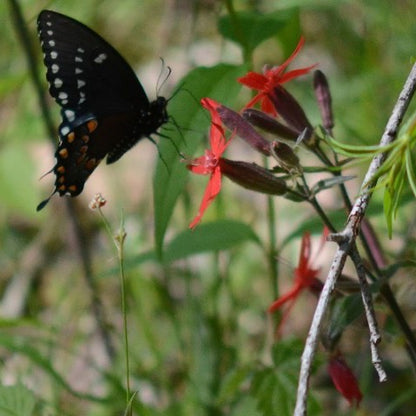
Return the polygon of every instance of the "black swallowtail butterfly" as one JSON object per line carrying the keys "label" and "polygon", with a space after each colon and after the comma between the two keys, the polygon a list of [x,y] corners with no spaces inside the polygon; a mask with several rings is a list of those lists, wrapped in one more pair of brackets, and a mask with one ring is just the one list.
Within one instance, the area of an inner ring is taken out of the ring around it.
{"label": "black swallowtail butterfly", "polygon": [[168,116],[166,111],[167,101],[163,96],[150,103],[145,92],[131,67],[115,49],[96,33],[81,23],[67,16],[45,9],[39,14],[37,25],[47,71],[46,77],[49,83],[49,92],[61,108],[62,122],[59,127],[60,140],[55,156],[57,161],[52,171],[56,174],[55,189],[49,197],[38,205],[37,210],[41,210],[54,194],[76,196],[82,192],[86,180],[105,156],[107,164],[115,162],[141,139],[155,133],[160,126],[168,121]]}

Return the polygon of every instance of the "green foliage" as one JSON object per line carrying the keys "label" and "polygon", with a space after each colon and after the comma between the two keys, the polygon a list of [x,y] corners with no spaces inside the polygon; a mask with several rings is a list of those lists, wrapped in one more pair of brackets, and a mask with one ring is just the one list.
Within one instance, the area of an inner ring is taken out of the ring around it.
{"label": "green foliage", "polygon": [[32,416],[35,407],[36,401],[35,397],[31,391],[24,386],[20,384],[12,386],[0,386],[0,415],[5,416]]}
{"label": "green foliage", "polygon": [[[210,117],[198,101],[208,96],[236,110],[244,105],[236,79],[251,69],[260,71],[264,64],[279,65],[289,56],[302,34],[306,41],[299,66],[317,63],[329,77],[336,121],[333,138],[325,137],[327,148],[347,157],[366,162],[381,152],[388,153],[370,214],[377,230],[384,227],[376,214],[384,212],[391,236],[394,218],[403,235],[396,234],[395,246],[381,239],[394,263],[387,265],[382,276],[408,298],[406,306],[413,309],[414,302],[402,279],[414,266],[414,233],[405,216],[415,217],[410,204],[416,195],[413,124],[405,126],[396,143],[382,149],[376,144],[410,65],[416,33],[414,4],[386,0],[365,2],[318,0],[239,2],[192,2],[180,8],[173,3],[152,0],[117,2],[110,0],[87,2],[24,2],[24,16],[35,44],[35,19],[40,7],[49,7],[80,19],[108,38],[145,75],[147,59],[163,56],[176,75],[186,68],[177,93],[162,93],[172,97],[167,108],[172,121],[161,133],[158,161],[153,179],[153,205],[136,190],[150,189],[148,168],[133,162],[133,173],[124,176],[127,156],[111,170],[123,186],[127,235],[125,255],[132,391],[137,392],[132,403],[133,415],[148,416],[281,416],[293,414],[299,373],[299,363],[313,307],[295,308],[285,325],[294,338],[273,338],[278,317],[266,315],[267,306],[293,283],[293,270],[283,263],[299,257],[299,241],[306,230],[316,236],[322,234],[322,220],[310,211],[307,202],[296,204],[281,199],[267,211],[264,197],[246,193],[233,184],[227,184],[210,220],[205,219],[193,232],[187,227],[202,197],[182,160],[201,154],[206,147]],[[93,213],[87,210],[83,195],[78,199],[76,223],[85,231],[86,251],[72,233],[72,227],[60,198],[40,216],[34,216],[38,199],[37,170],[50,168],[41,155],[51,151],[46,143],[36,97],[27,73],[24,54],[15,34],[7,2],[0,3],[0,16],[6,17],[0,28],[0,120],[1,272],[4,306],[16,283],[27,282],[14,296],[25,305],[18,320],[2,322],[2,368],[36,384],[36,396],[24,386],[0,387],[0,415],[35,415],[40,401],[50,415],[110,416],[125,412],[125,369],[120,328],[119,295],[114,256]],[[371,368],[366,328],[346,341],[349,362],[361,363],[360,385],[364,394],[361,413],[405,414],[416,405],[414,381],[403,344],[407,342],[386,308],[379,308],[386,316],[388,336],[383,338],[383,362],[393,376],[382,388],[374,382]],[[341,230],[347,213],[337,192],[341,184],[351,188],[356,196],[360,173],[355,164],[319,168],[311,151],[299,155],[309,165],[302,172],[314,175],[312,193],[321,198],[329,221]],[[322,335],[324,347],[344,348],[342,333],[363,314],[360,295],[335,297]],[[352,413],[330,382],[319,356],[314,369],[308,415],[339,415]],[[321,123],[309,76],[287,85],[315,127]],[[112,197],[115,193],[101,166],[94,173],[93,193],[104,189]],[[98,325],[101,320],[117,348],[114,358],[105,354]],[[76,253],[81,250],[89,274],[103,276],[93,294],[82,276],[85,272]],[[254,157],[251,149],[235,146],[229,156],[251,161]],[[117,223],[115,207],[119,202],[110,199],[104,210],[110,224]],[[128,154],[133,158],[146,146],[141,143]],[[103,299],[103,314],[97,313],[97,301]],[[330,260],[325,258],[322,265],[322,280]],[[383,280],[371,285],[375,296]],[[384,187],[384,202],[377,193],[379,187]],[[145,158],[158,157],[153,148]],[[309,302],[314,297],[309,293],[301,301]],[[40,49],[37,45],[38,64],[41,69]],[[58,108],[51,102],[58,123]],[[410,326],[415,327],[414,318],[409,314]],[[345,176],[345,167],[356,169]]]}
{"label": "green foliage", "polygon": [[220,64],[216,67],[206,68],[198,68],[190,72],[179,84],[185,90],[178,93],[169,105],[170,115],[180,129],[175,132],[169,132],[170,141],[162,141],[159,146],[162,157],[158,161],[153,183],[154,195],[155,237],[157,252],[161,257],[165,232],[170,220],[178,198],[183,192],[189,175],[181,162],[177,149],[185,144],[185,149],[187,156],[191,156],[200,144],[198,137],[203,138],[209,124],[209,117],[200,110],[199,99],[208,96],[224,103],[234,100],[240,88],[235,79],[244,73],[245,67]]}
{"label": "green foliage", "polygon": [[171,262],[189,257],[196,254],[207,252],[212,252],[231,249],[239,244],[250,241],[260,244],[260,240],[251,227],[248,226],[244,223],[226,220],[202,224],[194,231],[188,230],[181,233],[175,237],[166,245],[163,258],[165,262]]}
{"label": "green foliage", "polygon": [[[294,33],[293,26],[298,18],[298,9],[287,9],[278,11],[273,13],[263,14],[256,12],[239,12],[226,15],[220,18],[218,22],[218,28],[221,34],[226,38],[238,43],[245,52],[246,55],[251,56],[254,50],[265,40],[276,37],[285,29],[291,26],[291,33]],[[295,38],[293,41],[298,42]]]}

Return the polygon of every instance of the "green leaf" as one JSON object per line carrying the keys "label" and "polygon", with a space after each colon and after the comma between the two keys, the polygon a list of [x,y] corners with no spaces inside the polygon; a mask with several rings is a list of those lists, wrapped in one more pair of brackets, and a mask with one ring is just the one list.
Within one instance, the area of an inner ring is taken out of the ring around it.
{"label": "green leaf", "polygon": [[300,340],[295,338],[290,338],[292,339],[287,339],[273,345],[272,352],[272,357],[274,365],[280,369],[284,368],[286,372],[288,370],[294,370],[297,372],[299,365],[299,357],[301,356],[304,346]]}
{"label": "green leaf", "polygon": [[339,142],[327,135],[325,135],[325,139],[328,143],[331,148],[336,152],[348,157],[358,157],[369,158],[374,156],[382,152],[386,152],[390,150],[390,149],[396,145],[393,143],[385,146],[373,145],[364,146],[360,145],[352,145],[344,143]]}
{"label": "green leaf", "polygon": [[274,36],[285,28],[293,19],[298,13],[297,9],[289,9],[284,11],[280,11],[268,14],[263,14],[256,12],[238,12],[231,15],[227,15],[219,19],[218,28],[221,34],[225,37],[241,45],[243,49],[251,54],[254,49],[262,42]]}
{"label": "green leaf", "polygon": [[256,402],[252,397],[248,396],[245,396],[240,398],[240,399],[233,409],[231,411],[230,416],[263,416],[258,412]]}
{"label": "green leaf", "polygon": [[408,150],[406,153],[406,165],[407,177],[412,191],[415,197],[416,197],[416,177],[415,175],[413,163],[410,150],[409,152]]}
{"label": "green leaf", "polygon": [[392,196],[388,187],[385,188],[385,189],[383,201],[383,206],[389,238],[391,239],[392,237],[392,227],[393,217],[392,200]]}
{"label": "green leaf", "polygon": [[24,386],[19,384],[20,385],[8,386],[0,386],[0,416],[29,416],[33,413],[35,405],[36,400],[34,394],[28,389]]}
{"label": "green leaf", "polygon": [[353,323],[357,318],[363,314],[363,306],[361,296],[360,294],[352,294],[354,295],[347,296],[336,302],[331,310],[330,321],[328,328],[328,338],[332,341],[336,342],[342,334],[346,327]]}
{"label": "green leaf", "polygon": [[222,103],[231,105],[235,100],[241,86],[236,82],[236,78],[246,72],[246,67],[221,64],[210,68],[201,67],[190,72],[179,84],[183,86],[184,91],[177,93],[169,104],[168,110],[171,117],[180,130],[165,132],[171,140],[161,140],[159,146],[161,157],[158,162],[153,182],[155,226],[155,241],[158,257],[162,257],[162,249],[165,233],[173,212],[177,199],[184,189],[188,178],[188,172],[178,153],[178,148],[187,156],[191,156],[203,140],[208,129],[210,118],[200,105],[199,100],[204,97],[210,97]]}
{"label": "green leaf", "polygon": [[225,375],[219,392],[218,399],[218,404],[222,407],[225,403],[234,401],[239,394],[242,384],[245,383],[251,371],[249,367],[238,367],[232,369],[229,373]]}
{"label": "green leaf", "polygon": [[335,186],[337,186],[350,180],[355,178],[355,176],[336,176],[328,178],[319,181],[312,187],[311,191],[312,195],[315,195],[324,190],[329,189]]}
{"label": "green leaf", "polygon": [[165,248],[164,257],[164,261],[170,262],[204,252],[224,250],[234,247],[236,245],[246,241],[252,241],[260,245],[260,239],[249,226],[242,222],[227,220],[201,224],[194,230],[187,230],[177,235],[174,239],[170,241]]}

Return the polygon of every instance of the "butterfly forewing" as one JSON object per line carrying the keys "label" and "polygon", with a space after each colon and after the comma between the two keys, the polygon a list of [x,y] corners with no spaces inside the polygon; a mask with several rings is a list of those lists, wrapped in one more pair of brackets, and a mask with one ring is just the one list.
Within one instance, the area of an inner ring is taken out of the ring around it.
{"label": "butterfly forewing", "polygon": [[93,108],[104,114],[136,108],[136,109],[147,108],[149,102],[145,93],[135,74],[129,65],[116,50],[101,37],[86,26],[73,19],[58,13],[46,10],[41,12],[38,19],[38,26],[39,36],[44,54],[44,61],[47,68],[47,79],[50,85],[50,93],[61,107],[80,111]]}
{"label": "butterfly forewing", "polygon": [[[159,127],[168,120],[166,110],[167,100],[161,97],[150,103],[139,81],[130,66],[115,49],[96,33],[78,21],[56,12],[46,10],[41,12],[38,18],[38,31],[44,56],[44,62],[47,68],[47,78],[51,95],[61,107],[62,122],[59,127],[60,142],[55,155],[57,162],[53,170],[56,175],[54,194],[76,196],[81,192],[88,177],[103,158],[107,155],[107,164],[117,160],[143,137],[147,137],[156,132]],[[47,204],[49,198],[37,206],[40,210]]]}

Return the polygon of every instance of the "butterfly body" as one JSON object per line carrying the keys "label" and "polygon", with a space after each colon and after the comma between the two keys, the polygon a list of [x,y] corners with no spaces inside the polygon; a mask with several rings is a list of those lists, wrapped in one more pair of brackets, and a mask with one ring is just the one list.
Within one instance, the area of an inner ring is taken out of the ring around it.
{"label": "butterfly body", "polygon": [[[95,32],[76,20],[55,12],[43,10],[38,17],[38,31],[44,56],[50,94],[61,107],[62,122],[59,127],[60,141],[55,155],[56,161],[53,171],[56,176],[54,194],[76,196],[82,192],[85,182],[103,158],[107,157],[107,163],[112,163],[116,161],[142,138],[151,136],[162,125],[169,120],[166,109],[167,101],[163,96],[150,103],[133,70],[117,51]],[[38,210],[43,209],[50,197],[38,205]]]}

